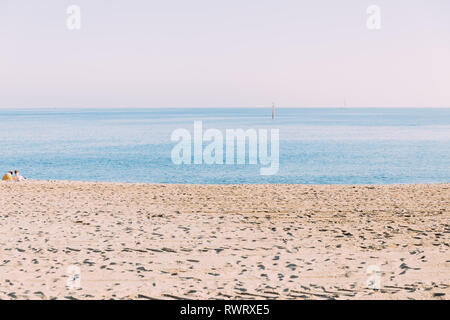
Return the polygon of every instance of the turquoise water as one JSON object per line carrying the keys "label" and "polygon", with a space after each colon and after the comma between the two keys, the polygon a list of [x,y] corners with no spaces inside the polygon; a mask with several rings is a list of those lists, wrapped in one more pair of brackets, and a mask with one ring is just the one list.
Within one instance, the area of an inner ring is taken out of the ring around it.
{"label": "turquoise water", "polygon": [[[134,182],[219,184],[250,183],[337,184],[373,184],[450,182],[450,109],[278,109],[276,119],[271,121],[271,109],[103,109],[99,110],[71,109],[35,109],[31,110],[0,110],[1,171],[18,168],[24,176],[34,179]],[[171,151],[175,144],[169,139],[173,129],[184,128],[192,131],[194,120],[202,120],[204,129],[215,128],[221,130],[242,128],[267,129],[276,128],[280,130],[280,167],[278,173],[272,176],[260,176],[260,165],[173,165],[171,158]]]}

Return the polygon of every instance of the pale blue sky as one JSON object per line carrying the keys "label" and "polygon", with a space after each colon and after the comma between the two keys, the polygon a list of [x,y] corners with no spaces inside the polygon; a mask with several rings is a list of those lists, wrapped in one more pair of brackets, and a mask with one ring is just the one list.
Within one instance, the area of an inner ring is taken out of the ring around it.
{"label": "pale blue sky", "polygon": [[[70,0],[1,0],[0,5],[0,107],[269,107],[274,100],[282,107],[327,107],[342,106],[345,96],[350,107],[450,107],[450,1],[446,0],[225,0]],[[72,4],[81,6],[82,26],[81,31],[69,31],[66,26],[66,8]],[[366,28],[367,7],[374,4],[381,7],[381,31],[371,31]]]}

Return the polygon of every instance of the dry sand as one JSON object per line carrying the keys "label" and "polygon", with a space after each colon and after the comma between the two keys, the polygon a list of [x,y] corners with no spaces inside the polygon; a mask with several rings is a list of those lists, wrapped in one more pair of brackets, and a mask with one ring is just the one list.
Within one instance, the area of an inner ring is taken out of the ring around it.
{"label": "dry sand", "polygon": [[[225,186],[170,185],[30,181],[22,183],[0,182],[0,299],[124,298],[254,299],[448,299],[450,294],[450,185],[342,186],[266,185]],[[75,278],[79,267],[80,279]],[[380,290],[373,289],[379,283]]]}

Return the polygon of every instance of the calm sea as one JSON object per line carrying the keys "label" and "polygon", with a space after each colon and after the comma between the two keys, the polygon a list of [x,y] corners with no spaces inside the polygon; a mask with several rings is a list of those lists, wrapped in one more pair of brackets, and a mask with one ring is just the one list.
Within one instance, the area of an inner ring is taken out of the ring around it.
{"label": "calm sea", "polygon": [[[34,179],[45,179],[128,182],[225,184],[246,183],[343,184],[376,184],[450,182],[450,109],[277,109],[276,119],[272,121],[270,109],[259,109],[68,109],[0,110],[0,168],[4,172],[10,169],[19,169],[24,176]],[[205,129],[214,128],[221,130],[242,128],[267,129],[276,128],[280,130],[280,168],[278,174],[271,176],[260,176],[260,165],[174,165],[171,160],[171,150],[175,144],[169,140],[173,129],[184,128],[192,131],[195,120],[201,120]]]}

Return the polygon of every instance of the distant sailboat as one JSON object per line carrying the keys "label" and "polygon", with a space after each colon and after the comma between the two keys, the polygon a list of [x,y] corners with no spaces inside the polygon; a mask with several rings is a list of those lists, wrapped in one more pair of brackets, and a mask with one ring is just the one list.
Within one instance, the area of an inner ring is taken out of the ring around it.
{"label": "distant sailboat", "polygon": [[275,103],[272,103],[272,121],[275,117]]}

